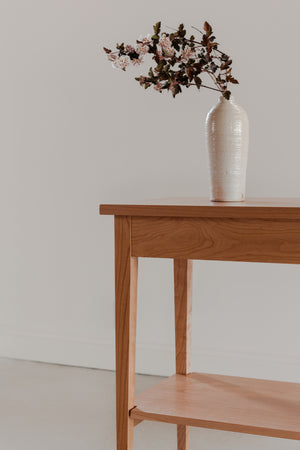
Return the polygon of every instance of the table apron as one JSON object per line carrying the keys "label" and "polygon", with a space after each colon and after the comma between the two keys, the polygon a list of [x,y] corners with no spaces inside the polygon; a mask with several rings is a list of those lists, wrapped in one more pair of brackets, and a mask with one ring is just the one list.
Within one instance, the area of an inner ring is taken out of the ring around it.
{"label": "table apron", "polygon": [[293,220],[217,218],[189,218],[167,217],[133,217],[131,219],[131,256],[148,257],[232,261],[300,264],[300,220]]}

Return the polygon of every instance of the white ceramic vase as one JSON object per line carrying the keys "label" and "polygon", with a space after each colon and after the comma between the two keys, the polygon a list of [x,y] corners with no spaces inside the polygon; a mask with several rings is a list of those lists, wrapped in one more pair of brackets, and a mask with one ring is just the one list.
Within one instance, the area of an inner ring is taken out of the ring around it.
{"label": "white ceramic vase", "polygon": [[209,158],[211,189],[211,201],[227,201],[232,202],[245,200],[246,176],[248,150],[249,132],[249,127],[247,113],[243,108],[236,104],[233,98],[227,100],[221,95],[218,102],[209,112],[206,119],[206,141],[209,154]]}

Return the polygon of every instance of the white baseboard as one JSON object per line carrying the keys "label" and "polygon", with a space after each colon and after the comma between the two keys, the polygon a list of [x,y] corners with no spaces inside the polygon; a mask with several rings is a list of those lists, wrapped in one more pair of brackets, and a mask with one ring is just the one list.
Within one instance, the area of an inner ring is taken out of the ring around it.
{"label": "white baseboard", "polygon": [[[1,331],[0,336],[0,356],[11,358],[101,369],[114,370],[115,366],[114,359],[114,343],[38,334],[33,334],[28,332],[10,333]],[[204,348],[194,346],[192,353],[192,370],[213,373],[219,373],[232,375],[300,382],[300,355],[284,355],[251,353],[241,350]],[[174,373],[174,350],[173,346],[148,343],[137,343],[136,373],[167,376]]]}

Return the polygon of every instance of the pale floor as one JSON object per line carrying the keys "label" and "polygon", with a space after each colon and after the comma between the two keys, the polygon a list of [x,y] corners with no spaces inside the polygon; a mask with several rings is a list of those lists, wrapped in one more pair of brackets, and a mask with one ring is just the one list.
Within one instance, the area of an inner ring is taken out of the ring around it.
{"label": "pale floor", "polygon": [[[113,372],[5,359],[0,359],[0,450],[115,450],[114,417],[115,411],[114,376]],[[199,449],[204,450],[300,450],[300,442],[244,435],[210,430],[192,429],[191,440],[191,450]],[[176,428],[172,425],[144,422],[135,429],[134,450],[176,450]],[[137,375],[137,393],[159,382],[158,377]]]}

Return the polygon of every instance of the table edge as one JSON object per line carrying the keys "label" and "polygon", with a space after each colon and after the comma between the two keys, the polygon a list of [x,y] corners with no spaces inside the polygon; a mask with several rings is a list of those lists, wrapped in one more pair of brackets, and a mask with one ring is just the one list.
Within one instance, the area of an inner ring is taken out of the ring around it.
{"label": "table edge", "polygon": [[242,206],[225,205],[215,207],[208,205],[203,206],[191,205],[166,205],[136,204],[100,204],[99,211],[100,215],[109,215],[155,217],[182,217],[199,218],[203,217],[210,218],[239,218],[284,219],[289,219],[300,220],[300,206],[252,206],[248,205]]}

